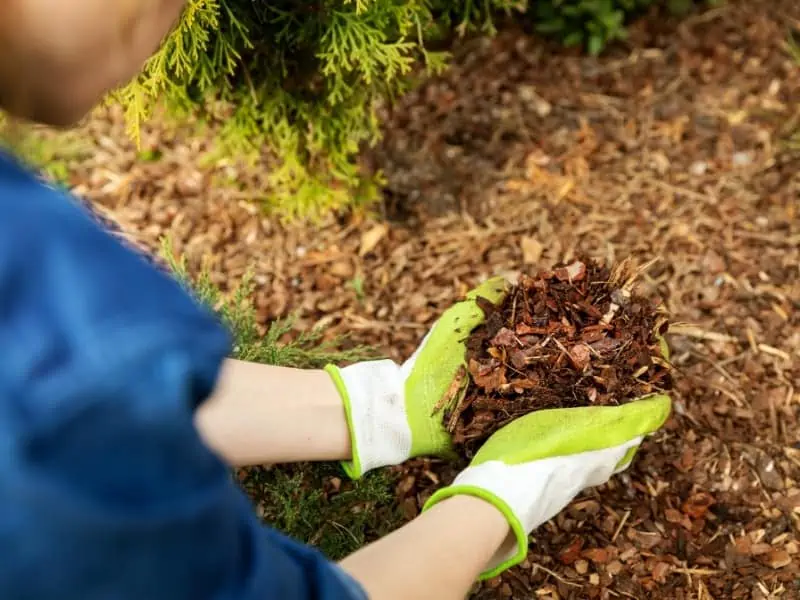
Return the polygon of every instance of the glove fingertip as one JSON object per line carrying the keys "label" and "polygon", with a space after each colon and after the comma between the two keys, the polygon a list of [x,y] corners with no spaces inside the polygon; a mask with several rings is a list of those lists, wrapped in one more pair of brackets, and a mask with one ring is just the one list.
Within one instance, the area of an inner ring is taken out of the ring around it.
{"label": "glove fingertip", "polygon": [[484,297],[493,303],[496,303],[503,299],[507,293],[510,285],[507,279],[502,276],[496,276],[487,280],[466,294],[466,300],[474,300],[479,296]]}
{"label": "glove fingertip", "polygon": [[670,396],[666,394],[655,394],[641,399],[637,403],[646,403],[649,405],[647,408],[649,415],[648,421],[644,433],[653,433],[662,427],[669,418],[672,411],[672,400]]}

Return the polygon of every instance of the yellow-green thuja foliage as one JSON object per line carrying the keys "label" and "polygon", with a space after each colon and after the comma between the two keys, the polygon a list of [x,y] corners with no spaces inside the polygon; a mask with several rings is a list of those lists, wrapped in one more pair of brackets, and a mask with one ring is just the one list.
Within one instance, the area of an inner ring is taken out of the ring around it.
{"label": "yellow-green thuja foliage", "polygon": [[420,66],[434,72],[445,66],[446,54],[426,50],[429,41],[471,29],[491,30],[492,17],[498,12],[513,13],[531,21],[541,33],[558,37],[567,45],[581,45],[596,54],[610,41],[624,37],[626,19],[654,4],[689,5],[699,0],[188,0],[183,18],[136,80],[112,96],[125,106],[131,133],[137,137],[141,122],[149,117],[157,103],[163,103],[169,114],[213,122],[220,129],[214,139],[217,154],[264,159],[270,188],[264,191],[266,203],[284,217],[316,217],[328,211],[367,202],[377,196],[380,175],[361,171],[357,158],[363,146],[377,140],[380,128],[375,112],[379,100],[395,98],[410,86],[412,68]]}
{"label": "yellow-green thuja foliage", "polygon": [[444,55],[426,52],[421,42],[436,29],[429,0],[189,0],[183,18],[158,53],[148,62],[139,78],[113,96],[124,104],[133,136],[160,100],[174,116],[191,114],[215,121],[222,129],[216,140],[218,151],[256,156],[266,148],[277,159],[270,167],[271,190],[267,199],[283,216],[311,216],[369,199],[374,192],[375,176],[360,171],[355,159],[362,144],[375,140],[379,132],[374,108],[378,99],[395,96],[405,89],[412,66],[420,59],[432,70],[444,65]]}

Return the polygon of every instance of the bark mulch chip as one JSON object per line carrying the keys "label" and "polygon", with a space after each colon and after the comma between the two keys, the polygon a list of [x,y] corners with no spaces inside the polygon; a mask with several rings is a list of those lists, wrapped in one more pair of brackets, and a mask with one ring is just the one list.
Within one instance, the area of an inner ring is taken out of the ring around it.
{"label": "bark mulch chip", "polygon": [[495,306],[484,298],[476,299],[487,319],[472,332],[467,341],[467,368],[462,370],[457,379],[462,382],[445,402],[444,421],[457,449],[469,459],[491,434],[518,417],[539,409],[621,404],[654,393],[668,391],[672,385],[671,371],[661,346],[661,337],[668,330],[668,321],[660,305],[636,293],[635,284],[643,269],[635,269],[628,260],[611,269],[590,259],[583,258],[538,272],[535,276],[523,275],[501,303]]}

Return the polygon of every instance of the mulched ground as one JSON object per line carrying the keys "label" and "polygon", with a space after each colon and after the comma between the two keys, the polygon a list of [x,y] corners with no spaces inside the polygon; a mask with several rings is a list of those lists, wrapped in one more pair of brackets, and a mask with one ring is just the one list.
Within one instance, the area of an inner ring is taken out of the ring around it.
{"label": "mulched ground", "polygon": [[[254,269],[260,318],[265,320],[299,310],[299,326],[326,325],[332,335],[345,331],[398,359],[408,356],[437,315],[473,285],[494,274],[528,272],[583,254],[614,263],[630,256],[642,263],[658,258],[642,280],[645,295],[662,298],[674,321],[668,336],[675,368],[674,414],[662,431],[646,441],[632,468],[602,488],[589,491],[532,536],[531,552],[525,564],[476,588],[474,598],[752,600],[799,598],[800,586],[800,155],[785,142],[800,128],[800,73],[783,46],[790,28],[799,26],[800,10],[794,0],[777,0],[768,3],[732,2],[676,25],[658,17],[634,26],[629,44],[600,59],[581,58],[543,44],[518,31],[506,30],[494,39],[464,42],[448,75],[426,84],[387,113],[387,136],[369,160],[386,171],[389,182],[381,218],[332,220],[317,228],[283,227],[261,216],[249,200],[262,182],[259,173],[230,164],[202,170],[198,158],[211,140],[171,138],[155,128],[144,139],[164,153],[159,162],[141,162],[125,137],[120,117],[110,112],[85,126],[99,150],[74,173],[75,189],[112,215],[147,246],[169,232],[195,268],[207,253],[214,280],[223,285],[236,281],[250,267]],[[445,466],[422,460],[403,466],[397,491],[399,505],[410,519],[438,481],[452,477]],[[219,181],[245,181],[241,192]]]}

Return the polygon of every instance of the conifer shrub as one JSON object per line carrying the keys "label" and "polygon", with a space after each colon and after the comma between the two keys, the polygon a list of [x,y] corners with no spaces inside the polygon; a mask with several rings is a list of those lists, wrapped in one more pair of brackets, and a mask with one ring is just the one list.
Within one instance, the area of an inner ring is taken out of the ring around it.
{"label": "conifer shrub", "polygon": [[191,114],[220,123],[222,131],[215,141],[217,152],[258,157],[266,150],[277,159],[269,165],[271,190],[267,202],[285,216],[309,216],[372,199],[378,178],[360,171],[356,158],[361,145],[376,140],[379,130],[373,106],[378,99],[396,96],[406,89],[412,67],[419,62],[434,72],[445,64],[443,54],[425,52],[423,41],[436,27],[429,0],[189,0],[182,20],[159,51],[145,66],[142,76],[114,95],[125,105],[131,132],[136,136],[141,121],[149,115],[159,99],[168,111],[179,118]]}
{"label": "conifer shrub", "polygon": [[630,14],[644,9],[653,4],[653,0],[552,0],[544,2],[535,2],[533,10],[537,31],[558,37],[565,46],[584,46],[589,53],[594,55],[599,54],[608,43],[626,38],[626,21]]}
{"label": "conifer shrub", "polygon": [[139,78],[112,96],[124,104],[131,132],[134,136],[159,101],[176,118],[191,116],[221,124],[221,134],[215,138],[215,153],[264,160],[270,175],[266,203],[284,217],[315,217],[327,211],[365,203],[375,198],[381,182],[380,173],[367,173],[358,165],[359,150],[378,139],[377,103],[403,94],[417,74],[433,74],[446,66],[447,53],[430,51],[430,43],[455,34],[492,31],[493,18],[502,13],[532,20],[540,31],[597,54],[609,42],[624,36],[626,18],[654,3],[685,4],[693,0],[190,0],[181,21],[157,54],[148,62]]}
{"label": "conifer shrub", "polygon": [[[400,526],[404,520],[395,502],[394,489],[396,476],[386,469],[377,470],[357,481],[348,480],[337,463],[299,463],[242,469],[233,475],[250,498],[259,516],[269,525],[294,538],[316,546],[331,559],[338,560]],[[164,239],[159,257],[153,257],[196,298],[215,312],[231,333],[233,344],[231,357],[256,363],[299,368],[320,368],[329,363],[345,364],[379,357],[372,348],[348,344],[345,338],[325,339],[324,332],[317,330],[295,333],[293,318],[272,321],[264,335],[259,329],[252,300],[253,286],[249,277],[245,278],[232,294],[225,295],[210,280],[209,273],[189,274],[185,259],[175,256],[169,239]],[[337,490],[326,490],[335,481]]]}

